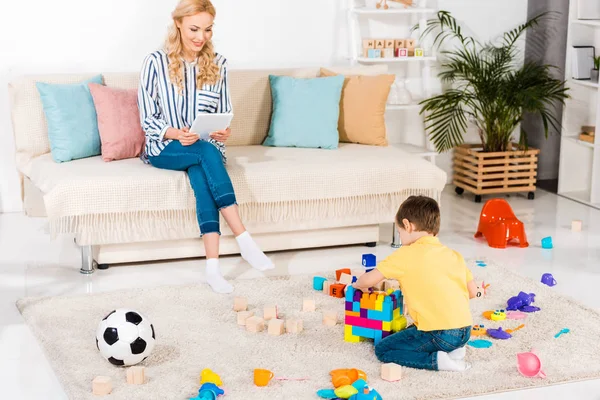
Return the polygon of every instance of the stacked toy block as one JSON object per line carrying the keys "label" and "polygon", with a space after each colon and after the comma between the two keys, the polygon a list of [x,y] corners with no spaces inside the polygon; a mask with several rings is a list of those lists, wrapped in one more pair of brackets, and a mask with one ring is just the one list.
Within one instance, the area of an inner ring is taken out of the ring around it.
{"label": "stacked toy block", "polygon": [[386,293],[382,292],[365,293],[350,286],[346,290],[345,305],[345,340],[349,342],[359,342],[367,338],[375,340],[375,345],[381,340],[393,333],[406,328],[407,321],[403,314],[403,297],[400,290],[390,290]]}
{"label": "stacked toy block", "polygon": [[407,39],[363,39],[363,52],[362,56],[366,58],[391,58],[414,57],[424,57],[424,49],[416,46],[416,40],[411,38]]}

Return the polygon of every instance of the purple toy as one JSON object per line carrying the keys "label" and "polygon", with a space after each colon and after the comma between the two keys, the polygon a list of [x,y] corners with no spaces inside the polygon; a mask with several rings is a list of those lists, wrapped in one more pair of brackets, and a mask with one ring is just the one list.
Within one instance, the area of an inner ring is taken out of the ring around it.
{"label": "purple toy", "polygon": [[504,340],[508,339],[512,337],[512,335],[501,329],[503,328],[499,327],[498,329],[487,329],[487,334],[491,337],[497,339]]}
{"label": "purple toy", "polygon": [[507,302],[507,310],[516,311],[516,310],[525,311],[521,309],[526,306],[530,306],[535,300],[535,294],[531,293],[527,294],[527,293],[521,291],[518,295],[510,298]]}
{"label": "purple toy", "polygon": [[556,285],[557,283],[555,279],[553,278],[552,274],[548,273],[545,273],[542,275],[541,282],[544,284],[551,287]]}
{"label": "purple toy", "polygon": [[530,313],[540,311],[540,308],[535,306],[524,306],[520,308],[521,311],[526,313]]}

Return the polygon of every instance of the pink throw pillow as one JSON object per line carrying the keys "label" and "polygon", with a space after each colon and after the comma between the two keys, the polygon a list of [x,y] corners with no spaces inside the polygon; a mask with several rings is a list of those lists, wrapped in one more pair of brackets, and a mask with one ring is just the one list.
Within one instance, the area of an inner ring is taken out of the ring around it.
{"label": "pink throw pillow", "polygon": [[101,146],[102,158],[105,162],[136,157],[140,155],[145,143],[145,136],[140,123],[139,109],[137,103],[137,89],[121,89],[109,87],[99,84],[92,83],[88,84],[96,109]]}

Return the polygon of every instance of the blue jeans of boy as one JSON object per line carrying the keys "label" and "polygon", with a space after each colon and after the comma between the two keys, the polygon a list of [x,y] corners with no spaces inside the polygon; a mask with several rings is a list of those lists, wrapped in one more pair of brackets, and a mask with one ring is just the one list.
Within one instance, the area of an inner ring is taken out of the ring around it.
{"label": "blue jeans of boy", "polygon": [[434,370],[438,370],[437,355],[437,351],[450,352],[464,346],[468,342],[471,332],[471,326],[456,329],[432,331],[420,331],[413,325],[404,330],[393,334],[381,340],[375,347],[375,352],[378,359],[385,363],[395,363],[403,366],[420,369]]}
{"label": "blue jeans of boy", "polygon": [[196,212],[201,234],[214,233],[220,234],[219,210],[236,204],[236,198],[230,178],[223,163],[221,153],[213,144],[200,140],[189,146],[183,146],[179,141],[175,140],[170,143],[156,156],[150,156],[149,161],[155,167],[163,169],[182,171],[187,171],[188,177],[196,199]]}

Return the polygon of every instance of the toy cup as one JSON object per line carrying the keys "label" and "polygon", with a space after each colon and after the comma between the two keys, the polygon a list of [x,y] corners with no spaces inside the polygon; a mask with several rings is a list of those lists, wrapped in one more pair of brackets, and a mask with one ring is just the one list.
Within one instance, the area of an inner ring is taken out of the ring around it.
{"label": "toy cup", "polygon": [[542,275],[541,282],[544,284],[551,287],[556,285],[557,283],[555,279],[553,278],[552,274],[548,273],[545,273]]}
{"label": "toy cup", "polygon": [[542,364],[540,358],[536,355],[533,349],[529,352],[523,353],[517,353],[517,366],[518,370],[523,376],[531,378],[538,377],[542,378],[546,378],[546,374],[542,370]]}
{"label": "toy cup", "polygon": [[256,386],[258,386],[263,387],[268,385],[270,381],[274,376],[274,375],[271,371],[264,369],[255,369],[254,372],[254,382]]}

